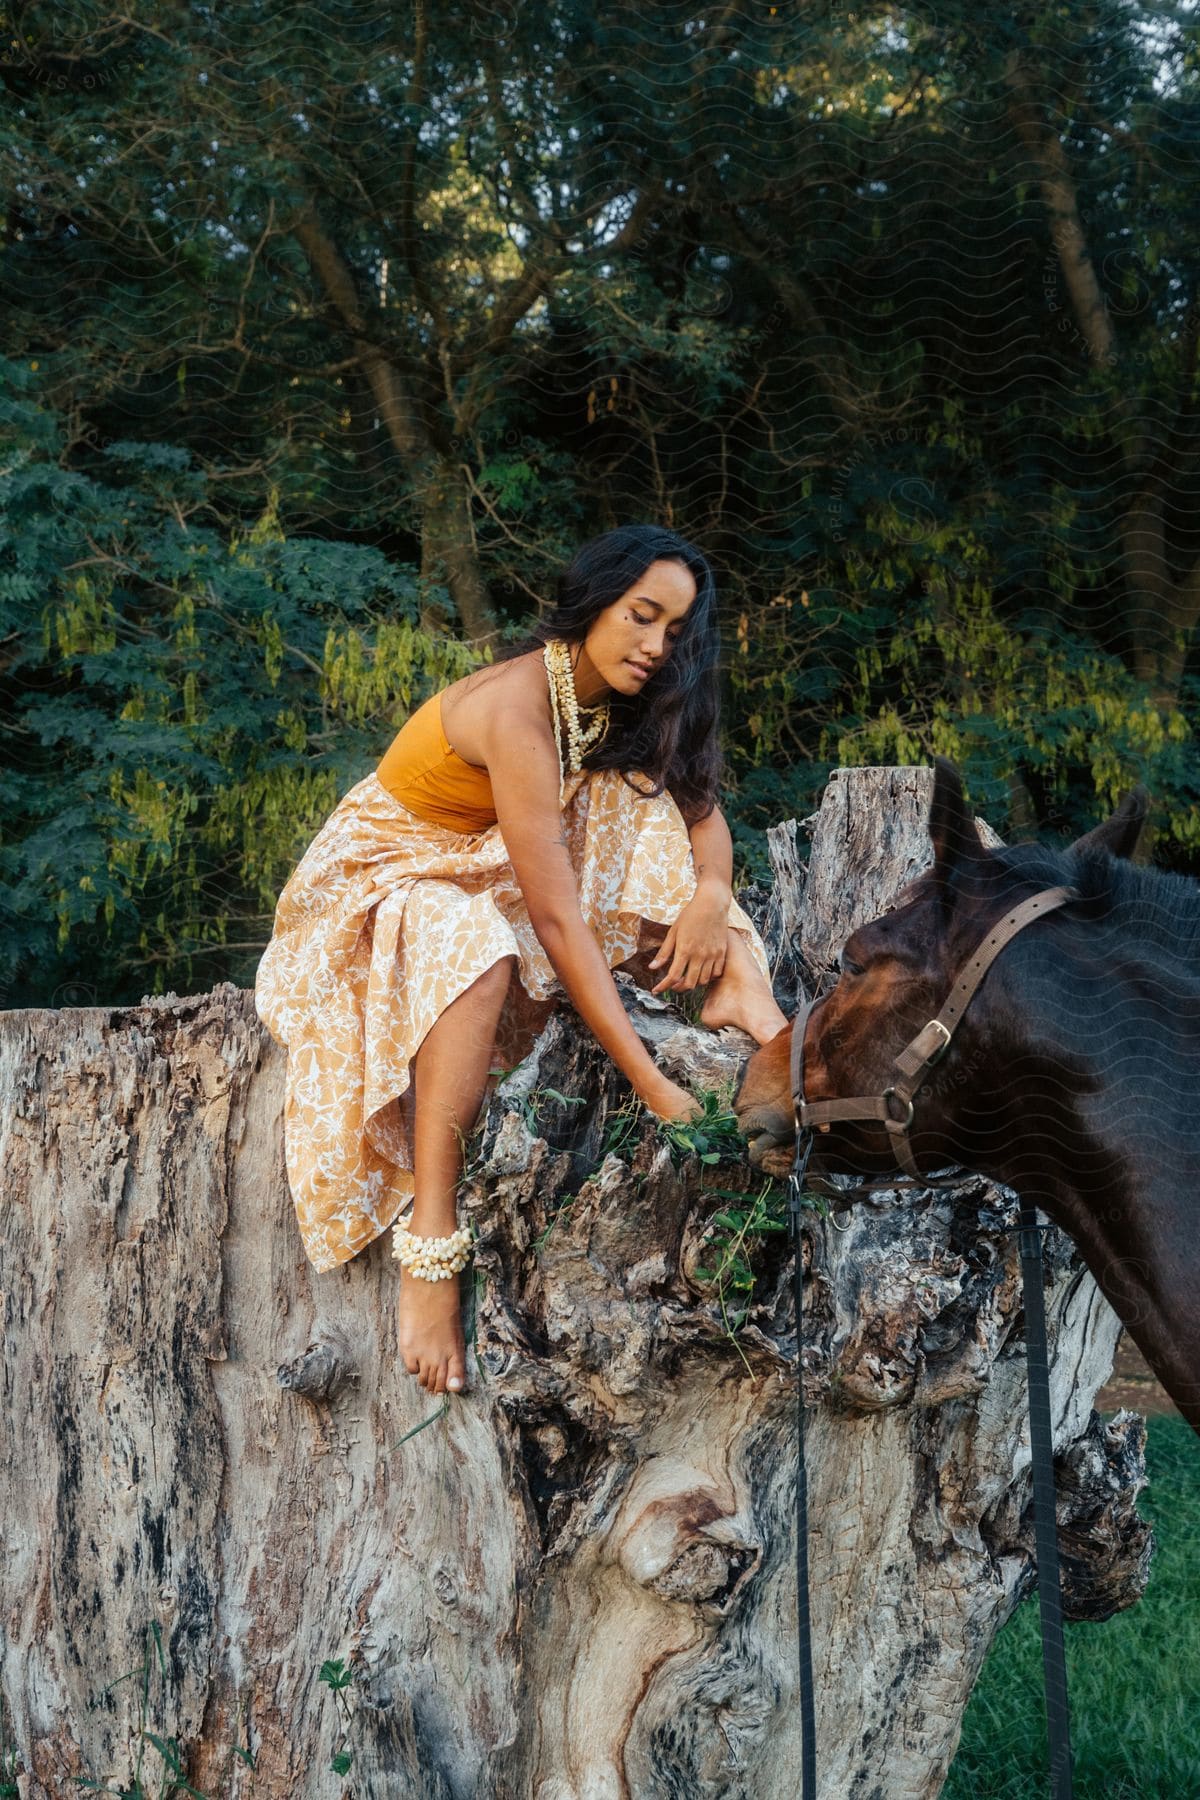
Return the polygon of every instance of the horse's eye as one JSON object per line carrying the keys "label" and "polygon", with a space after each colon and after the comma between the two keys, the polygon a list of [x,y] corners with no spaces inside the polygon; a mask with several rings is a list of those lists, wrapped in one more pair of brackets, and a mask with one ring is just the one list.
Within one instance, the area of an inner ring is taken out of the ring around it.
{"label": "horse's eye", "polygon": [[840,966],[843,973],[853,976],[861,974],[863,971],[862,966],[854,961],[843,956],[840,960]]}

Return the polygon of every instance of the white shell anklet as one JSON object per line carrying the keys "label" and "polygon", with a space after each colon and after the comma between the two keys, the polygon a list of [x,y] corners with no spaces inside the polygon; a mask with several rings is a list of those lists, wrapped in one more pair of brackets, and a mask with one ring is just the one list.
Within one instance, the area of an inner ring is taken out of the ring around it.
{"label": "white shell anklet", "polygon": [[410,1232],[406,1226],[397,1221],[393,1228],[393,1255],[412,1276],[431,1280],[448,1279],[465,1267],[471,1253],[472,1239],[468,1230],[462,1228],[445,1237],[419,1237]]}

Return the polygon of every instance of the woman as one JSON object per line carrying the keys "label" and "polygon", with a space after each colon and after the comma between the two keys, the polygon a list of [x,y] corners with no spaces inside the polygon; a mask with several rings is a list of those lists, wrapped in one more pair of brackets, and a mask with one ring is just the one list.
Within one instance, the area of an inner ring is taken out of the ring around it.
{"label": "woman", "polygon": [[465,1387],[465,1352],[457,1280],[470,1238],[454,1231],[463,1144],[477,1121],[495,1055],[508,1068],[525,1058],[562,990],[645,1104],[662,1119],[694,1117],[699,1103],[660,1071],[631,1026],[610,972],[657,946],[655,994],[708,985],[701,1023],[738,1025],[764,1044],[788,1024],[772,997],[766,953],[753,923],[731,895],[731,836],[716,806],[719,639],[713,574],[701,553],[671,530],[631,525],[586,543],[559,579],[556,609],[523,641],[429,699],[411,715],[375,771],[349,791],[317,834],[278,900],[274,933],[256,973],[256,1008],[272,1035],[289,1047],[284,1153],[305,1251],[319,1271],[346,1261],[393,1224],[401,1273],[399,1348],[406,1368],[432,1394]]}

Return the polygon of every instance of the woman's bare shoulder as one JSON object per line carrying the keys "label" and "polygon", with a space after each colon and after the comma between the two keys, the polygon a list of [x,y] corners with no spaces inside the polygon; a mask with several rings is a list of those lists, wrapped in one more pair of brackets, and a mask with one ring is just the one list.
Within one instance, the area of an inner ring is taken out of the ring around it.
{"label": "woman's bare shoulder", "polygon": [[496,718],[515,708],[549,724],[551,718],[547,677],[540,649],[475,671],[442,691],[442,728],[453,749],[461,758],[478,766],[486,766],[490,729]]}

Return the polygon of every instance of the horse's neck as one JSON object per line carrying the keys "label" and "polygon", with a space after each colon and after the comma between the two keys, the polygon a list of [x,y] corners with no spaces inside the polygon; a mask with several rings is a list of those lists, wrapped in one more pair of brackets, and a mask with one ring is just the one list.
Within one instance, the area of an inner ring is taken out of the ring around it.
{"label": "horse's neck", "polygon": [[1009,1111],[1009,1144],[997,1146],[999,1165],[988,1172],[1017,1189],[1070,1233],[1101,1289],[1183,1412],[1200,1432],[1200,1309],[1196,1305],[1200,1250],[1200,1107],[1200,980],[1185,972],[1171,983],[1164,979],[1161,966],[1128,961],[1103,984],[1104,1008],[1066,1008],[1041,982],[1024,987],[1021,1014],[1027,1041],[1012,1046],[1010,1068],[1019,1072],[1020,1097]]}
{"label": "horse's neck", "polygon": [[1196,1303],[1197,1269],[1200,1264],[1200,1218],[1189,1194],[1159,1175],[1144,1182],[1124,1164],[1102,1193],[1091,1183],[1056,1172],[1047,1180],[1022,1181],[1020,1192],[1068,1232],[1105,1297],[1184,1416],[1200,1434],[1200,1312]]}
{"label": "horse's neck", "polygon": [[1066,967],[1057,994],[1044,967],[1022,978],[1020,995],[1010,989],[1009,1019],[1017,1019],[1016,1039],[1002,1051],[1019,1097],[1009,1112],[1014,1137],[1039,1136],[1048,1179],[1077,1196],[1077,1204],[1090,1219],[1123,1203],[1135,1211],[1111,1222],[1123,1233],[1145,1226],[1159,1239],[1171,1230],[1165,1215],[1189,1214],[1200,1175],[1200,977],[1165,979],[1159,966],[1129,960],[1119,970],[1092,973],[1085,988]]}

